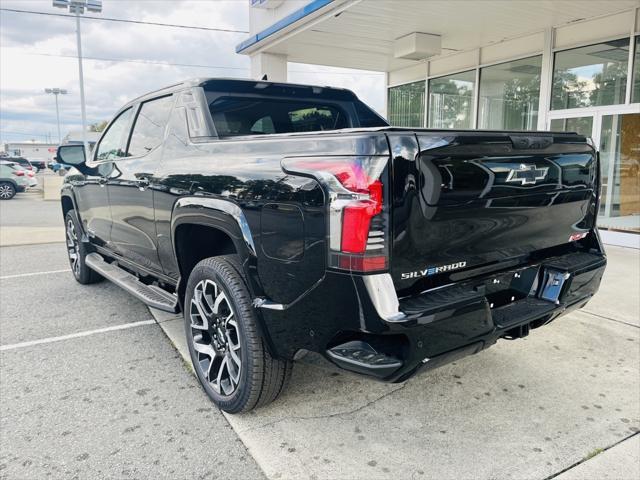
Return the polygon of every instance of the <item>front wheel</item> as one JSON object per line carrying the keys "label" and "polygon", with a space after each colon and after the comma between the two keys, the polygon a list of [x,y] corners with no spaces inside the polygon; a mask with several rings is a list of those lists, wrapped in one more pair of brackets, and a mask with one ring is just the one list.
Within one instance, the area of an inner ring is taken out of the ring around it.
{"label": "front wheel", "polygon": [[192,362],[198,378],[206,393],[219,408],[230,413],[245,412],[269,403],[276,399],[286,386],[292,370],[292,362],[272,357],[267,350],[264,341],[258,332],[257,319],[237,256],[228,255],[208,258],[199,262],[190,274],[187,286],[184,311],[186,336]]}

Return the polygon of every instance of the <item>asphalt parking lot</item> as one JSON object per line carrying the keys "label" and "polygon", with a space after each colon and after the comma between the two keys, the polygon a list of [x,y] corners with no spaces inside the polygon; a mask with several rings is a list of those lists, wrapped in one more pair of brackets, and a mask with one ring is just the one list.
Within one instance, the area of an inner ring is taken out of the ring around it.
{"label": "asphalt parking lot", "polygon": [[517,342],[502,341],[490,349],[399,385],[386,385],[345,373],[310,355],[295,366],[290,389],[276,403],[244,416],[225,416],[213,407],[199,387],[185,358],[181,319],[156,313],[107,282],[86,286],[76,284],[68,270],[64,247],[51,232],[52,243],[25,245],[15,243],[33,227],[56,225],[57,204],[27,197],[0,204],[0,228],[19,227],[10,246],[0,246],[0,477],[10,479],[53,478],[279,478],[352,479],[389,478],[405,479],[484,478],[638,478],[640,468],[640,257],[637,250],[609,247],[609,267],[599,295],[583,310],[569,315]]}

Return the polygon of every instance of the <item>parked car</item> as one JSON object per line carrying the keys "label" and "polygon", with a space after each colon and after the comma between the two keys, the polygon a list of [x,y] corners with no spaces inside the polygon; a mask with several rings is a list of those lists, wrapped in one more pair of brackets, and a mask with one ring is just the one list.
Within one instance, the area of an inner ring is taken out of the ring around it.
{"label": "parked car", "polygon": [[29,186],[31,182],[29,175],[16,163],[4,160],[0,160],[0,200],[5,200],[12,199],[16,193],[25,191]]}
{"label": "parked car", "polygon": [[57,160],[52,160],[54,161],[50,162],[49,167],[52,171],[56,173],[60,173],[68,170],[72,167],[69,165],[67,165],[63,163],[58,162]]}
{"label": "parked car", "polygon": [[38,186],[38,181],[35,172],[27,169],[21,165],[15,162],[7,160],[0,160],[0,163],[4,163],[9,165],[16,170],[24,172],[24,176],[28,181],[28,187],[30,188]]}
{"label": "parked car", "polygon": [[83,285],[107,278],[151,306],[171,312],[183,311],[188,347],[198,379],[214,403],[227,412],[243,412],[273,401],[284,389],[295,359],[307,351],[316,351],[341,368],[389,382],[402,382],[417,373],[483,350],[501,339],[516,339],[574,309],[584,306],[597,290],[607,261],[596,228],[599,182],[598,157],[590,140],[574,133],[408,129],[392,127],[348,90],[254,81],[209,79],[187,82],[143,96],[125,105],[106,128],[91,157],[86,162],[81,146],[61,146],[58,151],[59,160],[75,167],[64,179],[61,203],[73,276]]}
{"label": "parked car", "polygon": [[43,170],[47,168],[47,161],[38,159],[34,160],[30,160],[30,162],[33,166],[33,167],[37,168],[37,171],[39,171]]}
{"label": "parked car", "polygon": [[30,171],[34,171],[36,174],[38,170],[36,166],[35,168],[33,165],[30,161],[25,158],[21,157],[5,157],[1,160],[8,161],[15,163],[19,165],[25,169]]}

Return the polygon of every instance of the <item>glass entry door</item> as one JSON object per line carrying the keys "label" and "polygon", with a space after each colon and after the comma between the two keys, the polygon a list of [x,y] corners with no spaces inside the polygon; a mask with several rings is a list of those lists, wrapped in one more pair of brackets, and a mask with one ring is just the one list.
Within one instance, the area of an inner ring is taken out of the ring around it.
{"label": "glass entry door", "polygon": [[550,115],[549,129],[559,131],[573,131],[586,136],[590,136],[598,147],[600,152],[602,180],[601,202],[598,223],[599,228],[628,232],[640,233],[640,112],[616,113],[614,109],[582,109],[571,116]]}
{"label": "glass entry door", "polygon": [[601,116],[599,146],[600,153],[602,177],[602,198],[600,210],[599,226],[624,231],[631,231],[640,233],[640,114],[614,114]]}

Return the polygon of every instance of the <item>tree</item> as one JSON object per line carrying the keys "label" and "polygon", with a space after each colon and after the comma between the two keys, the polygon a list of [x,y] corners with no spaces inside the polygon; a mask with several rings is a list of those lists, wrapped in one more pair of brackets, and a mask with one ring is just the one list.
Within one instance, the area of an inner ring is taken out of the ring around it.
{"label": "tree", "polygon": [[107,121],[100,121],[102,122],[97,122],[90,125],[90,131],[93,132],[102,132],[106,127],[108,123]]}

